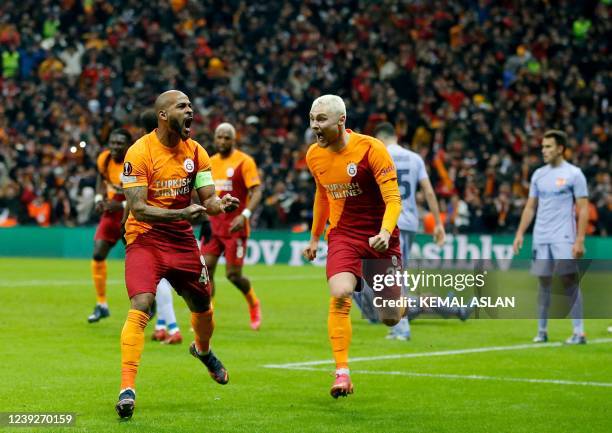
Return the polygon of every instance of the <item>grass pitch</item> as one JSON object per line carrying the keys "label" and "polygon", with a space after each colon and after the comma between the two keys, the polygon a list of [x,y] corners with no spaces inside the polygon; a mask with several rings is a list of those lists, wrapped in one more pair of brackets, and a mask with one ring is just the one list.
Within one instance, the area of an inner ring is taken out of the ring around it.
{"label": "grass pitch", "polygon": [[[329,396],[333,363],[302,364],[293,369],[263,367],[272,364],[301,363],[331,359],[326,326],[328,298],[323,269],[311,267],[263,266],[247,267],[245,273],[252,278],[263,308],[263,325],[259,333],[249,330],[247,306],[241,294],[224,279],[222,266],[217,270],[216,327],[212,347],[231,373],[229,386],[214,384],[201,364],[187,353],[190,339],[188,312],[181,298],[175,295],[175,307],[185,343],[169,347],[149,340],[153,327],[150,323],[137,382],[137,403],[133,420],[120,423],[114,410],[120,379],[119,336],[129,304],[123,282],[123,261],[109,261],[109,298],[111,317],[96,324],[86,323],[95,301],[88,260],[0,259],[0,328],[3,332],[0,348],[0,412],[76,412],[77,419],[75,427],[0,428],[6,431],[142,432],[459,432],[612,432],[612,339],[606,330],[612,320],[587,320],[588,340],[601,342],[573,348],[554,344],[544,348],[529,347],[466,353],[464,349],[528,345],[536,330],[535,320],[437,320],[422,317],[412,323],[412,342],[385,341],[386,327],[367,324],[354,310],[351,358],[367,358],[351,364],[355,395],[336,401]],[[571,334],[570,320],[553,320],[550,325],[550,341],[560,342]],[[531,278],[525,273],[514,271],[517,278]],[[610,284],[610,275],[602,277],[602,284]],[[383,355],[402,355],[377,360]]]}

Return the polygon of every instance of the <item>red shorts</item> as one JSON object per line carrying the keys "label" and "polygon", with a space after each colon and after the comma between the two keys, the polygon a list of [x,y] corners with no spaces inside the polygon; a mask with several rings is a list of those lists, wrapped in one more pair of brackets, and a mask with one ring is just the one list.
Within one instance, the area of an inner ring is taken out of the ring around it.
{"label": "red shorts", "polygon": [[201,253],[204,255],[211,255],[217,257],[224,253],[226,259],[226,263],[236,266],[243,266],[244,258],[246,253],[247,243],[247,237],[218,237],[213,235],[209,241],[201,246]]}
{"label": "red shorts", "polygon": [[329,234],[328,239],[328,248],[326,270],[328,280],[332,276],[341,272],[349,272],[354,274],[358,278],[363,277],[363,271],[362,260],[367,259],[386,260],[390,260],[390,265],[396,267],[402,263],[400,245],[398,236],[391,236],[389,243],[389,248],[383,252],[378,252],[371,248],[367,237],[358,237],[349,235],[345,233],[339,233],[332,230]]}
{"label": "red shorts", "polygon": [[104,212],[102,215],[94,236],[94,240],[102,240],[114,245],[121,237],[121,223],[123,216],[123,211],[118,211],[116,212]]}
{"label": "red shorts", "polygon": [[137,294],[146,293],[156,293],[157,286],[161,278],[166,278],[181,297],[186,292],[196,292],[210,299],[211,291],[207,269],[199,252],[195,238],[188,239],[183,243],[176,242],[172,243],[155,240],[152,236],[140,235],[135,241],[126,247],[125,278],[129,297],[131,298]]}

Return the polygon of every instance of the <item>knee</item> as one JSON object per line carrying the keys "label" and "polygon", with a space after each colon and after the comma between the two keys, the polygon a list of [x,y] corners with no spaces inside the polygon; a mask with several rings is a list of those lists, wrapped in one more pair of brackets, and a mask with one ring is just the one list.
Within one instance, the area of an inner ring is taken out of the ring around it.
{"label": "knee", "polygon": [[401,318],[399,314],[398,313],[397,317],[385,317],[381,319],[384,324],[389,327],[390,327],[394,326],[398,324]]}
{"label": "knee", "polygon": [[92,257],[94,261],[99,261],[97,262],[103,261],[106,259],[106,255],[98,251],[94,251],[93,256],[94,257]]}
{"label": "knee", "polygon": [[330,293],[332,297],[337,298],[342,298],[349,297],[352,295],[354,288],[349,284],[338,284],[330,287]]}
{"label": "knee", "polygon": [[203,313],[209,311],[211,307],[210,301],[210,297],[197,294],[197,295],[186,298],[187,303],[192,313]]}
{"label": "knee", "polygon": [[390,327],[394,326],[399,323],[401,319],[405,312],[405,309],[401,308],[393,307],[383,307],[378,310],[379,315],[380,319],[385,325]]}
{"label": "knee", "polygon": [[357,285],[358,280],[354,275],[347,272],[342,272],[332,276],[328,281],[331,296],[336,298],[349,297],[351,296]]}
{"label": "knee", "polygon": [[235,285],[239,284],[239,283],[242,278],[242,277],[241,273],[237,272],[228,272],[226,275],[227,279],[233,284]]}
{"label": "knee", "polygon": [[151,310],[156,296],[152,293],[142,293],[135,296],[131,298],[131,308],[145,313],[151,315]]}

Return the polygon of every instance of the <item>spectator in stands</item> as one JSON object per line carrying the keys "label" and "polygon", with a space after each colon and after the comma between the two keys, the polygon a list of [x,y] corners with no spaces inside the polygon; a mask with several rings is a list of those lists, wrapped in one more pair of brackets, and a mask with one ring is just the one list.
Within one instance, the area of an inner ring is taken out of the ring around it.
{"label": "spectator in stands", "polygon": [[397,124],[399,141],[422,154],[436,190],[452,216],[454,196],[467,205],[468,230],[460,218],[461,231],[482,232],[513,231],[534,170],[542,164],[539,148],[543,125],[565,130],[574,142],[568,160],[584,169],[591,191],[602,190],[594,204],[599,214],[599,232],[610,192],[601,173],[611,172],[610,98],[612,81],[609,53],[611,49],[609,9],[603,2],[468,2],[433,0],[426,2],[364,2],[336,0],[334,9],[321,14],[316,2],[305,3],[276,0],[261,2],[170,1],[122,2],[112,0],[42,3],[32,0],[6,0],[0,3],[0,59],[0,160],[20,189],[20,214],[24,215],[36,192],[53,198],[65,181],[71,209],[76,209],[87,181],[69,182],[70,177],[83,176],[91,167],[112,129],[123,126],[135,132],[138,113],[152,104],[154,96],[169,88],[181,88],[191,96],[197,112],[192,135],[206,147],[216,126],[224,120],[236,124],[240,145],[255,158],[262,172],[265,205],[260,224],[269,227],[291,226],[304,221],[301,207],[311,208],[312,193],[303,184],[303,155],[305,123],[311,96],[333,91],[346,99],[352,129],[367,133],[383,120]]}

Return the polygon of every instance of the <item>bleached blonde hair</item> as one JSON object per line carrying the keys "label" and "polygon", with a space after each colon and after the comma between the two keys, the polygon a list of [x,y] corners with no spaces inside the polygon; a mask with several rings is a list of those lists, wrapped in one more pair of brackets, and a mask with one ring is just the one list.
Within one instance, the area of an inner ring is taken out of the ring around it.
{"label": "bleached blonde hair", "polygon": [[223,122],[216,127],[215,132],[215,136],[218,131],[227,129],[228,130],[231,132],[233,138],[237,137],[236,136],[236,132],[234,127],[231,123],[225,122]]}
{"label": "bleached blonde hair", "polygon": [[346,117],[346,107],[344,102],[342,98],[336,95],[331,94],[327,94],[319,97],[314,100],[311,107],[311,111],[317,106],[323,106],[326,112],[330,114],[335,114],[339,117],[343,115]]}

